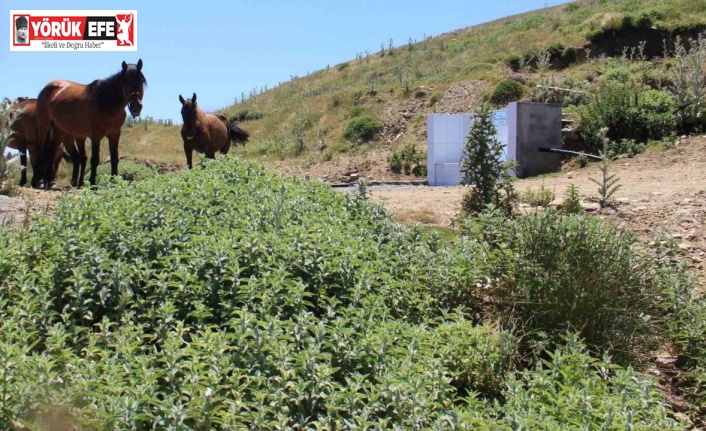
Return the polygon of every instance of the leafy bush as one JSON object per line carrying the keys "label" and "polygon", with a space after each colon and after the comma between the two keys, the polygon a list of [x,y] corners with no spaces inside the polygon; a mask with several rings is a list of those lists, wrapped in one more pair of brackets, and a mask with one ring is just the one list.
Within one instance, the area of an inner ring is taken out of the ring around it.
{"label": "leafy bush", "polygon": [[583,208],[581,204],[580,198],[580,194],[577,186],[572,183],[567,188],[564,197],[564,201],[561,207],[559,212],[564,215],[583,214]]}
{"label": "leafy bush", "polygon": [[520,194],[519,198],[520,202],[526,203],[534,207],[546,207],[553,201],[555,197],[553,191],[543,186],[536,190],[528,189],[524,192]]}
{"label": "leafy bush", "polygon": [[11,102],[5,99],[0,104],[0,194],[9,194],[9,192],[12,188],[12,184],[8,182],[10,175],[10,167],[8,163],[14,158],[6,152],[12,131],[11,128],[19,112],[13,109]]}
{"label": "leafy bush", "polygon": [[681,131],[688,132],[703,124],[704,106],[706,102],[706,82],[703,71],[706,66],[706,33],[701,33],[697,40],[689,40],[690,47],[686,48],[678,36],[674,44],[676,66],[670,69],[672,84],[670,92],[679,110],[677,114]]}
{"label": "leafy bush", "polygon": [[351,65],[347,62],[345,62],[338,65],[337,68],[340,71],[342,71],[349,67]]}
{"label": "leafy bush", "polygon": [[[203,429],[267,428],[273,422],[290,429],[303,420],[316,429],[315,423],[392,424],[409,429],[421,418],[432,421],[449,411],[459,390],[449,384],[454,378],[467,389],[495,387],[502,366],[489,363],[501,347],[491,347],[493,337],[477,344],[489,346],[480,364],[443,362],[436,352],[446,348],[439,339],[453,339],[458,332],[449,328],[439,335],[426,328],[446,302],[446,295],[460,286],[474,286],[478,273],[472,270],[459,272],[445,266],[448,261],[475,260],[475,254],[440,250],[439,240],[399,226],[380,205],[366,201],[364,193],[343,194],[315,181],[284,179],[256,165],[243,163],[232,157],[205,161],[205,168],[179,172],[140,182],[107,184],[100,193],[64,198],[51,219],[34,219],[33,229],[20,236],[0,235],[0,279],[5,287],[0,299],[3,321],[0,325],[0,380],[14,383],[0,402],[0,429],[12,429],[16,420],[31,420],[32,405],[48,404],[69,409],[76,417],[115,429],[141,429],[159,422],[163,427]],[[45,387],[56,376],[68,384]],[[473,295],[469,293],[465,305],[472,307]]]}
{"label": "leafy bush", "polygon": [[261,112],[246,108],[239,111],[234,115],[230,118],[229,122],[240,122],[253,121],[258,120],[263,118],[263,114]]}
{"label": "leafy bush", "polygon": [[434,106],[441,100],[443,96],[441,93],[437,92],[436,92],[432,94],[429,100],[429,106]]}
{"label": "leafy bush", "polygon": [[490,102],[496,106],[503,106],[513,101],[516,101],[522,98],[523,94],[523,85],[514,80],[507,79],[498,83],[494,89],[490,97]]}
{"label": "leafy bush", "polygon": [[426,176],[427,172],[426,159],[426,154],[417,150],[417,145],[413,142],[406,142],[399,148],[393,151],[393,153],[388,157],[388,161],[391,171],[398,174],[404,173],[405,175]]}
{"label": "leafy bush", "polygon": [[383,130],[383,125],[379,120],[367,115],[361,115],[350,120],[343,132],[344,139],[354,142],[364,142],[373,140],[376,134]]}
{"label": "leafy bush", "polygon": [[[158,174],[157,170],[144,164],[135,162],[131,160],[124,159],[120,161],[118,171],[119,177],[128,182],[146,180],[152,178]],[[105,163],[98,166],[97,171],[98,180],[100,183],[104,183],[108,181],[111,175],[111,166],[109,163]]]}
{"label": "leafy bush", "polygon": [[636,236],[630,231],[623,231],[596,218],[580,216],[561,217],[550,207],[541,213],[521,217],[514,221],[505,221],[496,217],[482,218],[475,222],[479,226],[463,228],[466,235],[477,236],[479,232],[486,232],[488,242],[507,252],[498,266],[499,270],[494,296],[502,299],[500,310],[508,319],[515,318],[525,334],[531,339],[546,334],[551,342],[556,342],[566,330],[577,330],[592,351],[614,355],[621,363],[640,358],[664,340],[664,315],[662,306],[667,300],[669,287],[655,271],[652,257],[636,251]]}
{"label": "leafy bush", "polygon": [[[607,358],[593,359],[577,335],[565,336],[561,347],[545,352],[549,359],[544,360],[533,369],[523,372],[520,377],[510,379],[505,396],[507,401],[502,409],[504,429],[565,429],[568,424],[577,429],[625,429],[644,430],[661,429],[670,430],[685,429],[686,423],[677,424],[672,418],[667,402],[654,379],[641,376],[631,369],[620,369]],[[637,406],[650,406],[642,410]]]}
{"label": "leafy bush", "polygon": [[600,137],[600,129],[608,127],[608,138],[613,142],[625,140],[633,140],[639,143],[643,143],[649,140],[658,140],[671,134],[676,128],[676,119],[672,112],[673,104],[668,94],[662,91],[654,90],[643,90],[633,83],[624,83],[613,80],[603,82],[593,102],[579,109],[581,132],[589,150],[595,152],[603,146]]}

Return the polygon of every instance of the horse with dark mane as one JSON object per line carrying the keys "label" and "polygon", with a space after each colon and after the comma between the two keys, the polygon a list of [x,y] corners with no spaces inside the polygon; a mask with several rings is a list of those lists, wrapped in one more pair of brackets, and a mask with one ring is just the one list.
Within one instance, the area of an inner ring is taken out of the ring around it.
{"label": "horse with dark mane", "polygon": [[206,113],[197,105],[196,100],[197,96],[194,92],[192,98],[186,100],[179,94],[179,99],[182,105],[181,113],[183,121],[181,131],[188,168],[192,169],[192,155],[194,150],[199,153],[205,154],[207,158],[214,159],[217,151],[224,155],[228,153],[232,142],[245,145],[249,138],[249,134],[234,123],[229,123],[227,118],[223,115]]}
{"label": "horse with dark mane", "polygon": [[[32,186],[38,188],[43,178],[42,169],[38,169],[36,146],[38,141],[37,137],[36,116],[36,103],[37,99],[24,97],[19,97],[13,102],[6,98],[5,100],[10,103],[11,111],[18,112],[11,127],[11,133],[9,137],[8,147],[17,150],[20,154],[21,173],[20,186],[24,186],[27,181],[27,154],[29,153],[30,161],[33,171]],[[63,139],[71,139],[69,136],[62,139],[52,155],[52,165],[54,176],[58,169],[61,159],[64,155],[63,146]]]}
{"label": "horse with dark mane", "polygon": [[[49,83],[41,90],[37,99],[37,127],[42,151],[38,152],[39,158],[38,162],[46,171],[46,187],[50,189],[55,177],[43,160],[48,160],[62,138],[67,136],[91,139],[91,164],[90,185],[95,185],[97,168],[99,161],[100,140],[104,137],[108,137],[112,176],[118,175],[118,147],[122,126],[126,118],[126,105],[133,117],[139,116],[142,109],[142,101],[146,79],[142,72],[143,63],[141,58],[136,65],[129,65],[123,61],[121,70],[108,78],[95,80],[87,85],[65,80],[56,80]],[[74,162],[74,173],[72,183],[77,175],[77,166],[81,165],[81,173],[77,183],[82,185],[86,162],[85,147],[79,145],[75,151],[71,151]],[[56,127],[59,133],[50,134],[51,127]],[[80,151],[81,146],[85,151]]]}

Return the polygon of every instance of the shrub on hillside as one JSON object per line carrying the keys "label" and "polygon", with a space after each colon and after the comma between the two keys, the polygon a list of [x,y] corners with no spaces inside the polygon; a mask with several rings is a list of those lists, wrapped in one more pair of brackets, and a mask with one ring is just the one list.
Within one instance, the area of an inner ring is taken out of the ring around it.
{"label": "shrub on hillside", "polygon": [[503,106],[513,101],[516,101],[522,98],[523,94],[523,85],[514,80],[507,79],[498,83],[494,89],[490,97],[490,102],[496,106]]}
{"label": "shrub on hillside", "polygon": [[368,115],[361,115],[351,119],[343,131],[343,137],[347,140],[358,143],[370,141],[383,129],[382,123],[378,120]]}
{"label": "shrub on hillside", "polygon": [[239,122],[254,121],[263,118],[263,114],[261,112],[251,109],[246,108],[239,111],[234,115],[230,118],[229,123],[235,122]]}
{"label": "shrub on hillside", "polygon": [[605,223],[598,218],[579,216],[559,216],[555,210],[550,208],[541,213],[526,216],[510,221],[493,216],[480,218],[464,227],[464,232],[473,238],[481,235],[498,250],[503,250],[503,263],[499,263],[498,281],[494,285],[493,295],[501,300],[499,308],[505,319],[515,319],[522,332],[530,339],[545,334],[551,342],[558,342],[567,330],[577,330],[591,350],[614,355],[621,363],[640,358],[664,341],[666,327],[664,305],[672,300],[674,293],[669,293],[673,287],[656,271],[653,258],[636,250],[637,239],[633,233]]}
{"label": "shrub on hillside", "polygon": [[668,93],[657,90],[642,90],[638,85],[629,82],[625,83],[614,80],[609,80],[602,83],[594,101],[579,110],[581,132],[589,151],[596,152],[601,148],[602,143],[598,137],[602,128],[608,127],[608,138],[615,143],[624,140],[633,140],[639,143],[644,143],[650,140],[658,140],[675,132],[676,128],[676,118],[673,113],[673,102]]}
{"label": "shrub on hillside", "polygon": [[401,147],[394,150],[392,154],[388,158],[388,163],[392,172],[399,174],[404,173],[405,175],[426,176],[427,172],[426,159],[426,154],[417,150],[417,145],[413,142],[406,142]]}

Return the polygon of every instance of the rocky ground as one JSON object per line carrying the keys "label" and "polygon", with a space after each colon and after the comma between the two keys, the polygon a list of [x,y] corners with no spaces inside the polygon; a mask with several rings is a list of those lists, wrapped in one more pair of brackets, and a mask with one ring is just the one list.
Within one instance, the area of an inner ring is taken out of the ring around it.
{"label": "rocky ground", "polygon": [[[598,187],[590,178],[599,178],[598,166],[594,165],[581,169],[571,169],[560,173],[516,181],[515,186],[520,193],[530,190],[538,190],[543,187],[552,191],[556,197],[554,203],[559,205],[569,184],[573,184],[578,187],[587,210],[603,218],[634,229],[644,242],[648,243],[660,236],[673,238],[691,265],[705,275],[706,245],[706,137],[683,139],[675,148],[660,152],[648,153],[615,161],[612,170],[618,176],[621,187],[615,195],[615,203],[613,207],[600,210],[596,200]],[[431,225],[450,227],[459,213],[461,199],[466,190],[462,187],[434,187],[418,186],[381,189],[372,188],[372,198],[385,202],[386,206],[402,221],[408,223],[416,221]]]}

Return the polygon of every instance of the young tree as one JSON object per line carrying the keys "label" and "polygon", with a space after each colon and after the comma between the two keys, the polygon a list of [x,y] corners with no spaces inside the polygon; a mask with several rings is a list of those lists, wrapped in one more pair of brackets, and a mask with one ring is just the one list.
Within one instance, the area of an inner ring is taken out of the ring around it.
{"label": "young tree", "polygon": [[481,212],[490,204],[508,216],[512,215],[515,194],[509,169],[513,167],[513,162],[502,161],[505,147],[496,137],[497,132],[490,109],[487,105],[480,108],[473,121],[473,125],[467,139],[462,162],[462,184],[473,186],[465,195],[462,202],[462,211],[467,214],[473,214]]}
{"label": "young tree", "polygon": [[5,98],[0,104],[0,190],[4,190],[9,172],[8,162],[11,161],[14,156],[10,156],[6,154],[11,133],[11,127],[17,116],[18,112],[12,108],[12,102]]}

